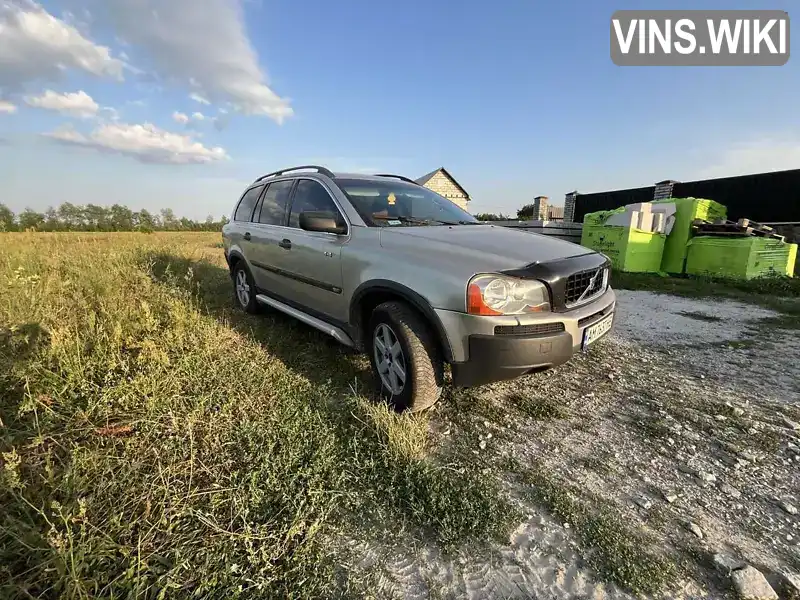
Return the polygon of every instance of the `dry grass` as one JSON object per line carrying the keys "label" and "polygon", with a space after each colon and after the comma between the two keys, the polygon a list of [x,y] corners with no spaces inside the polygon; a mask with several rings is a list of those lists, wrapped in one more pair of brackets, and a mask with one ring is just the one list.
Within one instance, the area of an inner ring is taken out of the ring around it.
{"label": "dry grass", "polygon": [[370,382],[366,362],[318,333],[279,315],[247,316],[232,309],[231,288],[217,234],[0,234],[0,506],[0,596],[6,598],[173,597],[360,597],[360,580],[338,570],[338,533],[365,532],[366,523],[379,523],[385,532],[406,527],[424,532],[445,547],[504,534],[513,513],[491,479],[472,476],[470,469],[438,468],[429,439],[428,417],[397,416],[361,392]]}

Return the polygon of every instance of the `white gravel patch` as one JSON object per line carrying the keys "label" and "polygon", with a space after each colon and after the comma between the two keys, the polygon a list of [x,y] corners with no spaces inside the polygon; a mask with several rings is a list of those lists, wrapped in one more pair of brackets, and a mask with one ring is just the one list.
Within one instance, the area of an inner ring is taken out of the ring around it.
{"label": "white gravel patch", "polygon": [[756,391],[767,400],[785,404],[800,404],[800,377],[795,359],[800,353],[800,338],[795,331],[759,325],[760,320],[780,316],[780,313],[749,304],[734,301],[709,299],[692,299],[643,291],[618,291],[618,315],[612,337],[620,341],[663,352],[680,365],[683,373],[716,381],[722,385],[744,391]]}
{"label": "white gravel patch", "polygon": [[[610,337],[558,369],[488,386],[476,391],[501,414],[513,415],[512,427],[501,419],[491,425],[512,435],[511,439],[483,445],[474,437],[474,459],[494,468],[488,457],[509,454],[521,465],[534,465],[585,504],[597,503],[619,515],[632,531],[648,531],[648,550],[676,558],[689,547],[708,553],[723,551],[772,573],[800,559],[798,518],[782,507],[788,502],[797,505],[800,486],[800,439],[794,425],[800,400],[800,334],[758,322],[780,314],[742,302],[684,298],[648,292],[619,291],[615,329]],[[467,546],[446,557],[431,543],[398,545],[368,542],[352,546],[354,554],[376,568],[375,598],[467,598],[498,600],[513,598],[627,600],[634,596],[606,581],[587,565],[586,557],[597,549],[583,547],[573,525],[556,520],[545,508],[521,499],[528,516],[503,544],[479,551]],[[701,564],[688,574],[680,574],[660,598],[691,600],[725,598],[725,585]],[[529,419],[514,411],[514,397],[536,403],[563,397],[567,410],[563,416]],[[511,478],[508,490],[525,486]],[[468,430],[453,432],[452,437],[471,435]],[[702,540],[692,530],[691,523],[703,533]]]}
{"label": "white gravel patch", "polygon": [[617,291],[618,303],[618,318],[615,325],[616,332],[621,337],[639,342],[649,346],[680,345],[734,341],[748,337],[751,329],[759,320],[779,316],[776,312],[740,302],[708,299],[694,299],[643,291],[623,291]]}

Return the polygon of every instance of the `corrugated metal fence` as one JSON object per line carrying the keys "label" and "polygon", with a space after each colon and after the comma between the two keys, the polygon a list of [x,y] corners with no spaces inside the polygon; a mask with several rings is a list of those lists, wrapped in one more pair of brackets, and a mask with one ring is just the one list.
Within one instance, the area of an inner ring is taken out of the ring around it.
{"label": "corrugated metal fence", "polygon": [[[729,220],[744,218],[763,223],[800,221],[800,169],[697,181],[673,184],[672,197],[678,198],[687,197],[706,198],[719,202],[727,207]],[[576,198],[574,220],[580,224],[587,213],[618,208],[628,204],[653,201],[655,186],[588,194],[578,194]]]}

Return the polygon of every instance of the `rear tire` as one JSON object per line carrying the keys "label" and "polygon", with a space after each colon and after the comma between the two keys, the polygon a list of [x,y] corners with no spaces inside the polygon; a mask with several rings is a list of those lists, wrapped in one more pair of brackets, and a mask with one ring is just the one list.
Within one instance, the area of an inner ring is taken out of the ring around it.
{"label": "rear tire", "polygon": [[251,274],[244,261],[240,260],[235,266],[232,274],[234,297],[236,304],[247,313],[254,314],[259,311],[259,304],[256,298],[256,287]]}
{"label": "rear tire", "polygon": [[430,328],[421,316],[405,303],[392,301],[381,304],[373,311],[367,333],[368,351],[374,375],[381,389],[381,394],[398,411],[419,412],[432,406],[439,398],[442,392],[444,367],[438,343]]}

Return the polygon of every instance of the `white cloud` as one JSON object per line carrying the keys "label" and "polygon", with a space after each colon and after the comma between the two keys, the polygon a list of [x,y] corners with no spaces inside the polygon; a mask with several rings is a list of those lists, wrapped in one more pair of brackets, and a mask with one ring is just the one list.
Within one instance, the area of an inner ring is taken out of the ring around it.
{"label": "white cloud", "polygon": [[206,118],[203,114],[199,112],[195,112],[192,116],[192,119],[198,121],[202,121]]}
{"label": "white cloud", "polygon": [[0,0],[0,89],[14,91],[22,88],[26,83],[43,80],[51,81],[59,79],[64,72],[70,69],[76,69],[98,76],[122,79],[124,63],[112,56],[109,48],[96,44],[87,38],[75,27],[53,16],[32,0]]}
{"label": "white cloud", "polygon": [[188,123],[190,119],[190,117],[183,113],[175,111],[172,116],[173,120],[178,123],[184,125]]}
{"label": "white cloud", "polygon": [[256,53],[246,33],[240,0],[204,0],[202,10],[198,9],[195,0],[92,0],[95,9],[92,14],[98,19],[107,19],[115,29],[118,36],[137,49],[137,56],[149,59],[154,70],[163,78],[190,87],[195,95],[210,102],[221,103],[229,102],[240,111],[249,114],[265,115],[280,123],[294,113],[288,100],[280,97],[268,86]]}
{"label": "white cloud", "polygon": [[177,164],[199,164],[225,160],[229,158],[224,149],[220,147],[208,148],[190,136],[164,131],[149,123],[131,125],[122,123],[102,124],[87,136],[79,132],[70,126],[64,126],[51,133],[43,135],[57,142],[87,147],[98,151],[116,153],[132,157],[144,163]]}
{"label": "white cloud", "polygon": [[25,98],[25,102],[32,107],[55,111],[65,115],[81,118],[91,118],[97,115],[100,107],[91,97],[82,90],[75,93],[71,93],[59,94],[51,90],[46,90],[41,96],[33,97],[30,96]]}
{"label": "white cloud", "polygon": [[11,103],[6,101],[0,100],[0,114],[13,114],[17,112],[17,107]]}
{"label": "white cloud", "polygon": [[718,157],[701,159],[709,166],[699,169],[694,176],[698,179],[714,178],[795,169],[800,168],[800,136],[785,136],[766,137],[736,144],[724,149]]}
{"label": "white cloud", "polygon": [[190,99],[200,104],[209,105],[210,103],[211,102],[202,96],[196,93],[191,93],[189,96]]}
{"label": "white cloud", "polygon": [[107,114],[109,119],[112,121],[118,121],[120,118],[120,114],[118,110],[112,107],[101,107],[100,110],[102,114]]}

